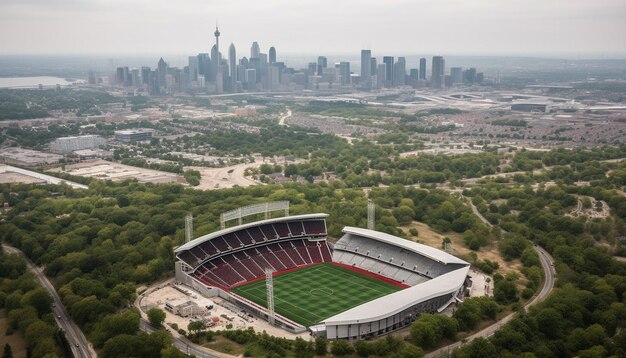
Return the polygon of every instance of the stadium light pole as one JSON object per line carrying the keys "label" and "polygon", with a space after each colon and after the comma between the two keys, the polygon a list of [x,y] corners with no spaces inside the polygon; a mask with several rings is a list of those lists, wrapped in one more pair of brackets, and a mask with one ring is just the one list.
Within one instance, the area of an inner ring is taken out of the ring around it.
{"label": "stadium light pole", "polygon": [[270,324],[273,325],[275,324],[274,296],[273,289],[273,272],[271,268],[265,268],[266,282],[267,297],[268,313],[268,319]]}

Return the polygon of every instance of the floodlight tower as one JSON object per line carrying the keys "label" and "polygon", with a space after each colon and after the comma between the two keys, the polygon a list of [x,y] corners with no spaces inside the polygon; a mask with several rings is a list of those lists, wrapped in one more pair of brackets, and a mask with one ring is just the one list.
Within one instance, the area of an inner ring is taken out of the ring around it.
{"label": "floodlight tower", "polygon": [[185,218],[185,243],[189,242],[192,240],[193,234],[193,218],[192,214],[188,214]]}
{"label": "floodlight tower", "polygon": [[270,268],[265,269],[266,280],[267,300],[268,308],[268,320],[271,325],[274,325],[275,321],[274,297],[273,288],[273,270]]}

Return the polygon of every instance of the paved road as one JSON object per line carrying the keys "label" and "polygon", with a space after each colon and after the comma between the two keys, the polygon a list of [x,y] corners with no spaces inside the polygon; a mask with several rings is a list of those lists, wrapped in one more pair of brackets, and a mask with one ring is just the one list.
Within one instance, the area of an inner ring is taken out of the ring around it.
{"label": "paved road", "polygon": [[280,117],[279,121],[279,125],[282,126],[286,126],[288,127],[289,125],[285,123],[285,120],[290,117],[292,116],[292,111],[289,109],[288,109],[286,114],[285,115]]}
{"label": "paved road", "polygon": [[[40,282],[53,298],[53,312],[58,326],[65,332],[71,348],[74,357],[97,357],[97,354],[80,329],[71,319],[58,294],[53,286],[41,270],[25,257],[28,267],[37,277]],[[22,252],[18,249],[2,243],[5,252],[17,254],[24,256]]]}
{"label": "paved road", "polygon": [[[182,352],[188,355],[193,355],[197,357],[208,358],[233,357],[228,355],[215,354],[207,351],[183,337],[172,333],[172,340],[174,345]],[[142,317],[140,321],[140,329],[145,332],[151,333],[156,331],[158,329],[155,328],[147,321]]]}
{"label": "paved road", "polygon": [[[524,305],[526,312],[532,306],[546,299],[554,287],[556,278],[555,276],[554,259],[541,247],[535,245],[534,248],[538,254],[545,277],[544,284],[540,292]],[[446,356],[455,349],[479,337],[488,338],[492,336],[504,325],[516,317],[517,313],[511,313],[498,321],[466,338],[463,342],[459,341],[429,353],[424,356],[428,358],[433,358],[442,356]],[[469,202],[473,212],[486,224],[491,227],[492,225],[480,213],[469,198]]]}

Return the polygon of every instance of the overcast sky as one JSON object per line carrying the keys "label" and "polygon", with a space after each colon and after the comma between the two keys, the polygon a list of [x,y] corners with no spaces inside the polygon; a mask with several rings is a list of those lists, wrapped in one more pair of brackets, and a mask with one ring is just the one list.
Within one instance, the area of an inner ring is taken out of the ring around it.
{"label": "overcast sky", "polygon": [[352,54],[356,56],[361,48],[371,48],[374,56],[386,54],[501,55],[522,55],[582,58],[626,58],[626,0],[329,0],[0,0],[0,54],[192,54],[209,51],[214,41],[212,34],[217,20],[222,34],[220,41],[224,54],[231,41],[237,46],[238,56],[249,56],[251,41],[258,41],[264,53],[273,44],[277,49],[279,59],[282,54]]}

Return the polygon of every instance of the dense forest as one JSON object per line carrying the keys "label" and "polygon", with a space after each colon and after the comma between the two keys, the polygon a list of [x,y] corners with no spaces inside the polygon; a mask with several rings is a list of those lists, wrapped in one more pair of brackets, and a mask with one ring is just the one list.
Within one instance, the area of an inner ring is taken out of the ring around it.
{"label": "dense forest", "polygon": [[114,97],[105,92],[84,90],[78,91],[71,89],[47,89],[43,90],[27,89],[0,89],[0,120],[15,119],[28,119],[50,117],[50,112],[55,110],[74,113],[78,116],[93,115],[100,114],[99,105],[123,102],[124,99]]}

